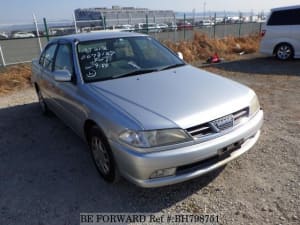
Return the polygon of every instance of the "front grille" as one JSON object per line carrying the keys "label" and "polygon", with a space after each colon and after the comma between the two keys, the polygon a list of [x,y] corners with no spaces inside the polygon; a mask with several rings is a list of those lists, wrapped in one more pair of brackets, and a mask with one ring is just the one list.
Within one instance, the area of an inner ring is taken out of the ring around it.
{"label": "front grille", "polygon": [[241,110],[237,111],[232,114],[222,117],[210,122],[194,126],[186,129],[186,130],[192,137],[199,138],[206,136],[224,131],[229,129],[239,124],[244,118],[248,118],[249,114],[249,109],[248,107]]}
{"label": "front grille", "polygon": [[187,131],[191,136],[195,136],[199,137],[208,135],[214,133],[214,132],[211,127],[208,123],[204,124],[203,124],[192,127],[187,129]]}
{"label": "front grille", "polygon": [[233,112],[234,125],[236,125],[240,123],[242,119],[249,117],[249,109],[247,106],[247,108],[240,110],[234,113]]}
{"label": "front grille", "polygon": [[233,127],[234,119],[233,120],[233,115],[231,114],[226,116],[225,116],[221,118],[215,120],[209,123],[212,127],[213,125],[214,130],[218,131],[217,132],[229,129],[229,128]]}

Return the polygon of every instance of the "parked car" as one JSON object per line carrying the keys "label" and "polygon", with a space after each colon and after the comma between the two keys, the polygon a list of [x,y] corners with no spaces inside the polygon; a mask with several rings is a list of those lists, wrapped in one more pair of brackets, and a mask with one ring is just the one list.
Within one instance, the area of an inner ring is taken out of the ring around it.
{"label": "parked car", "polygon": [[134,29],[135,27],[135,31],[137,31],[141,30],[144,23],[137,23],[139,24],[135,24]]}
{"label": "parked car", "polygon": [[12,37],[15,38],[32,38],[36,36],[32,33],[30,32],[15,32],[17,33],[13,33]]}
{"label": "parked car", "polygon": [[134,31],[134,26],[132,25],[126,24],[122,24],[124,25],[116,25],[112,28],[122,31],[128,31],[129,32]]}
{"label": "parked car", "polygon": [[266,24],[263,26],[262,33],[262,39],[260,45],[260,52],[267,55],[275,55],[278,59],[283,60],[287,60],[293,58],[300,58],[300,5],[296,6],[276,8],[272,9],[269,17]]}
{"label": "parked car", "polygon": [[214,25],[214,22],[210,20],[203,20],[199,21],[199,26],[204,26],[209,27]]}
{"label": "parked car", "polygon": [[223,166],[247,151],[258,141],[263,120],[263,114],[257,97],[253,90],[243,85],[220,76],[202,70],[187,64],[176,54],[148,35],[125,32],[101,32],[72,35],[53,39],[47,44],[40,57],[32,62],[32,82],[36,90],[41,108],[44,113],[52,111],[88,143],[94,162],[101,176],[108,182],[115,182],[120,174],[140,187],[157,187],[185,181],[202,175]]}
{"label": "parked car", "polygon": [[181,23],[177,23],[177,29],[180,30],[193,30],[193,25],[191,23],[187,22],[184,23],[180,22]]}
{"label": "parked car", "polygon": [[177,31],[177,24],[173,22],[171,22],[167,24],[168,26],[167,30],[170,31]]}
{"label": "parked car", "polygon": [[3,40],[8,39],[8,35],[6,33],[2,32],[0,34],[0,40]]}
{"label": "parked car", "polygon": [[139,32],[146,33],[156,33],[161,32],[161,29],[159,25],[155,23],[145,23],[141,25],[141,30],[140,28]]}
{"label": "parked car", "polygon": [[161,30],[159,31],[164,31],[162,32],[167,31],[168,31],[169,26],[167,24],[161,23],[162,24],[158,24],[157,27]]}

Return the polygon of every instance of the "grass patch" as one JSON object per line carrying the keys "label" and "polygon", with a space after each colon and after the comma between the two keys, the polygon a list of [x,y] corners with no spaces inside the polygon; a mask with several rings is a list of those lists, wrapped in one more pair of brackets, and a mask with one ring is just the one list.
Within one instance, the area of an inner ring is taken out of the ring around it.
{"label": "grass patch", "polygon": [[4,67],[0,67],[0,96],[5,95],[11,92],[20,90],[30,86],[31,70],[31,65],[29,64],[20,64],[11,66]]}
{"label": "grass patch", "polygon": [[239,38],[233,37],[229,37],[222,39],[211,39],[204,34],[199,33],[195,33],[192,41],[181,41],[177,43],[174,43],[170,41],[164,41],[163,43],[172,50],[176,52],[182,52],[185,60],[190,63],[195,62],[202,60],[207,60],[211,56],[216,53],[221,57],[227,60],[233,60],[239,57],[240,53],[247,54],[257,52],[259,47],[260,39],[260,35],[253,35]]}

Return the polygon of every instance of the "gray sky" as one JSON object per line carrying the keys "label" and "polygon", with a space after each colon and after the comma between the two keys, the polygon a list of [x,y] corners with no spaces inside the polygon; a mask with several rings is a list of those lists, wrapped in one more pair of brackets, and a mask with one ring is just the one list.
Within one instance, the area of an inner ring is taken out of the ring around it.
{"label": "gray sky", "polygon": [[32,13],[34,12],[40,21],[45,16],[48,20],[59,19],[71,19],[73,10],[77,8],[100,7],[110,7],[113,5],[127,6],[144,7],[152,9],[169,9],[182,12],[190,12],[194,9],[198,12],[203,12],[205,1],[206,3],[206,11],[236,11],[249,12],[252,10],[255,12],[261,12],[263,9],[266,13],[272,8],[280,6],[296,5],[300,5],[300,0],[252,0],[248,1],[226,0],[1,0],[0,15],[0,24],[22,22],[32,22]]}

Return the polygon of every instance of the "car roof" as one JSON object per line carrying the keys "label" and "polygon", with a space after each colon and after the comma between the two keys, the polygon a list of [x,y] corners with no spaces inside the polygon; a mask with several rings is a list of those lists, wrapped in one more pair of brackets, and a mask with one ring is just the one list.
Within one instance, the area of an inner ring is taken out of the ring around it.
{"label": "car roof", "polygon": [[60,37],[55,38],[50,41],[51,42],[56,42],[60,40],[62,40],[72,42],[78,41],[81,42],[97,40],[103,39],[118,38],[133,37],[142,36],[146,36],[148,35],[138,33],[130,32],[102,31],[98,31],[100,32],[83,33],[79,34],[68,35]]}
{"label": "car roof", "polygon": [[272,12],[276,11],[287,10],[296,9],[300,9],[300,5],[296,5],[292,6],[280,7],[271,9]]}

